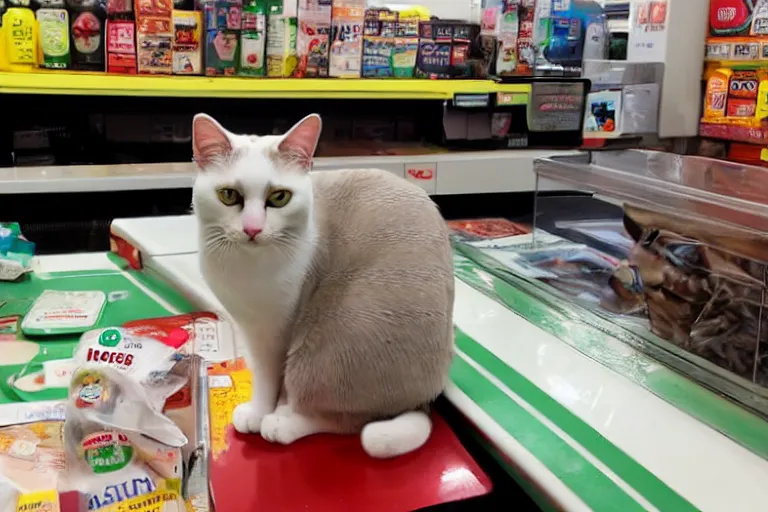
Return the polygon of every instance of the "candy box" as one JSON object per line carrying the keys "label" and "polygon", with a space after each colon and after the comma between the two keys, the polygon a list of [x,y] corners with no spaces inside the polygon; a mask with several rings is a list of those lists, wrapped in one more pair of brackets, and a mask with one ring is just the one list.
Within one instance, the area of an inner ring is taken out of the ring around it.
{"label": "candy box", "polygon": [[239,53],[239,32],[235,31],[216,30],[212,31],[209,30],[206,35],[205,66],[207,76],[214,76],[221,75],[232,76],[236,74],[237,65]]}

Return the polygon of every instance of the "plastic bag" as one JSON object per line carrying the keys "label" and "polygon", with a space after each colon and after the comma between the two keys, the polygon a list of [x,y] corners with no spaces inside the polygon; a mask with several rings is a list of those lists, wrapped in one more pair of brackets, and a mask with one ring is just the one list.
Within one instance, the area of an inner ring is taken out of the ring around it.
{"label": "plastic bag", "polygon": [[141,336],[129,329],[107,328],[87,332],[83,335],[73,357],[77,366],[69,390],[64,435],[68,472],[74,487],[88,495],[88,510],[111,511],[120,507],[133,510],[153,510],[168,512],[185,510],[181,495],[183,472],[183,448],[188,441],[181,429],[162,412],[167,400],[185,386],[188,380],[184,372],[185,357],[177,351],[189,339],[184,329],[174,329],[162,337]]}

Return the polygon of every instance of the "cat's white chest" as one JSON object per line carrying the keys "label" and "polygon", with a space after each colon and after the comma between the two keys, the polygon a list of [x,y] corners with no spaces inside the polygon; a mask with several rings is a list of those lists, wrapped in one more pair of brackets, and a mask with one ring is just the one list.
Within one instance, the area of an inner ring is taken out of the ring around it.
{"label": "cat's white chest", "polygon": [[224,258],[202,251],[201,256],[201,263],[203,274],[209,286],[227,311],[242,328],[249,331],[281,332],[294,312],[301,291],[302,277],[293,266],[286,263],[285,256],[277,257],[252,258],[248,253],[233,254]]}

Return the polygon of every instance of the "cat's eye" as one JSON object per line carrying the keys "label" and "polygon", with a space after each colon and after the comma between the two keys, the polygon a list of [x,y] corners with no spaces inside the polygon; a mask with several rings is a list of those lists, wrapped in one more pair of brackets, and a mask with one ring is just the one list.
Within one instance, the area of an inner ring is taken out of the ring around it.
{"label": "cat's eye", "polygon": [[238,190],[231,188],[221,188],[217,190],[218,199],[226,206],[232,206],[238,204],[242,204],[243,200],[242,194]]}
{"label": "cat's eye", "polygon": [[292,192],[285,190],[279,190],[271,193],[267,200],[267,206],[275,208],[281,208],[287,205],[290,201],[292,197]]}

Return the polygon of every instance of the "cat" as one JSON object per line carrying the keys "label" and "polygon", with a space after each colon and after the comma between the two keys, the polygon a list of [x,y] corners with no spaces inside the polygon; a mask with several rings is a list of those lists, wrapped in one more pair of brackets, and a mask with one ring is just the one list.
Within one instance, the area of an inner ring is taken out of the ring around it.
{"label": "cat", "polygon": [[253,400],[234,409],[233,425],[239,433],[259,433],[267,441],[286,444],[316,433],[360,434],[364,450],[373,457],[388,458],[416,450],[428,440],[432,426],[427,407],[445,388],[454,348],[453,322],[454,276],[448,229],[437,208],[423,189],[384,170],[366,169],[309,172],[321,132],[321,117],[310,114],[282,136],[249,136],[230,133],[208,115],[198,114],[193,120],[193,152],[199,171],[193,189],[193,208],[199,222],[201,269],[206,282],[245,335],[247,359],[253,374]]}

